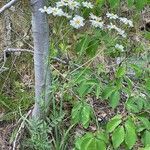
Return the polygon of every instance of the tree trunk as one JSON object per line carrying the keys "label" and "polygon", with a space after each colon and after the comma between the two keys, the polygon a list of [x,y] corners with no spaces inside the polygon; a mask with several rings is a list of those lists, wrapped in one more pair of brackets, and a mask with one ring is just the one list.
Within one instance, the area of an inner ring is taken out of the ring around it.
{"label": "tree trunk", "polygon": [[50,99],[49,95],[50,91],[50,70],[48,62],[49,52],[49,28],[47,19],[47,15],[45,13],[41,13],[39,10],[39,8],[43,8],[46,4],[45,0],[30,0],[31,4],[32,16],[32,27],[34,46],[34,60],[35,80],[35,105],[33,111],[32,116],[38,118],[43,118],[46,114],[48,110],[49,106]]}

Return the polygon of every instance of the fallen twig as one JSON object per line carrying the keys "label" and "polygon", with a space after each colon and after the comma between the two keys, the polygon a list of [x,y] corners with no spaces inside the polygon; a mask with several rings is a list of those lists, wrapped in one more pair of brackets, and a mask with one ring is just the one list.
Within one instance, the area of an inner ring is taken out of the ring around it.
{"label": "fallen twig", "polygon": [[11,0],[11,1],[4,5],[0,10],[0,14],[6,10],[7,9],[8,9],[18,1],[20,0]]}

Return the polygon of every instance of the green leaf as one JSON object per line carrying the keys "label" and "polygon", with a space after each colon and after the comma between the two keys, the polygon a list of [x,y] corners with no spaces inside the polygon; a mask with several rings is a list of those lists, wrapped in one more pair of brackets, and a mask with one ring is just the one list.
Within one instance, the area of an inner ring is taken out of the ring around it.
{"label": "green leaf", "polygon": [[82,82],[79,87],[77,91],[78,91],[80,97],[84,97],[88,92],[90,88],[90,86],[85,83],[87,82]]}
{"label": "green leaf", "polygon": [[131,68],[133,69],[136,74],[137,78],[138,77],[142,75],[142,70],[138,65],[134,64],[130,64]]}
{"label": "green leaf", "polygon": [[73,108],[71,113],[72,119],[74,123],[78,123],[80,121],[80,117],[82,108],[83,107],[81,102],[80,101],[76,103]]}
{"label": "green leaf", "polygon": [[111,86],[108,86],[103,90],[102,95],[103,99],[108,99],[114,91],[115,89],[115,88]]}
{"label": "green leaf", "polygon": [[150,131],[146,130],[145,131],[142,137],[142,141],[145,147],[146,146],[150,146]]}
{"label": "green leaf", "polygon": [[146,4],[147,2],[147,0],[135,0],[135,5],[137,10],[141,11]]}
{"label": "green leaf", "polygon": [[120,0],[109,0],[110,6],[111,8],[115,8],[119,6],[120,2]]}
{"label": "green leaf", "polygon": [[147,118],[143,117],[139,117],[139,120],[142,122],[146,129],[150,129],[150,122]]}
{"label": "green leaf", "polygon": [[98,149],[102,150],[106,150],[106,146],[105,142],[104,142],[101,140],[97,139],[94,135],[95,134],[89,133],[91,134],[85,135],[82,139],[81,137],[81,142],[78,142],[80,145],[77,146],[81,149],[79,150],[100,150]]}
{"label": "green leaf", "polygon": [[125,66],[120,66],[122,67],[119,67],[116,73],[116,77],[119,78],[123,77],[125,75],[126,71],[126,70]]}
{"label": "green leaf", "polygon": [[84,35],[81,39],[76,45],[75,49],[78,54],[79,52],[79,55],[81,55],[86,52],[86,50],[88,47],[90,41],[90,37],[88,35]]}
{"label": "green leaf", "polygon": [[90,120],[91,116],[91,108],[88,104],[84,104],[84,107],[82,108],[81,115],[81,122],[84,128],[87,128],[89,125]]}
{"label": "green leaf", "polygon": [[125,142],[127,145],[129,149],[133,149],[132,148],[136,142],[137,138],[137,137],[134,124],[131,120],[132,119],[128,119],[125,123]]}
{"label": "green leaf", "polygon": [[105,143],[109,143],[109,138],[108,134],[102,132],[99,132],[96,134],[96,138],[105,142]]}
{"label": "green leaf", "polygon": [[115,130],[115,128],[123,121],[121,120],[122,116],[121,115],[117,115],[111,119],[107,124],[106,129],[106,131],[110,133],[111,132]]}
{"label": "green leaf", "polygon": [[105,0],[96,0],[97,6],[98,4],[100,8],[101,7],[105,4]]}
{"label": "green leaf", "polygon": [[119,91],[116,91],[112,93],[110,97],[110,105],[113,109],[117,107],[115,106],[118,106],[120,98],[120,94]]}
{"label": "green leaf", "polygon": [[124,128],[123,126],[118,126],[114,131],[112,134],[112,139],[113,147],[116,149],[119,147],[124,140],[125,133]]}
{"label": "green leaf", "polygon": [[92,41],[90,41],[86,50],[86,52],[89,56],[93,57],[96,53],[96,52],[98,49],[99,44],[99,40],[93,40],[92,38]]}
{"label": "green leaf", "polygon": [[132,7],[134,4],[134,0],[127,0],[128,7]]}

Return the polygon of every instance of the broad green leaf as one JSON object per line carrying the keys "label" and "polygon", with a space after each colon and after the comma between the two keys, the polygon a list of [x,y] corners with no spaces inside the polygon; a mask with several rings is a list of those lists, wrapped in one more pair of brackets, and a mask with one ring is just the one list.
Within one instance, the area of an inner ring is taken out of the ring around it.
{"label": "broad green leaf", "polygon": [[131,97],[127,100],[126,105],[126,107],[128,111],[135,113],[139,113],[142,109],[144,104],[143,103],[142,99],[138,97]]}
{"label": "broad green leaf", "polygon": [[105,143],[109,143],[109,138],[108,134],[101,132],[100,132],[96,134],[97,139],[104,141]]}
{"label": "broad green leaf", "polygon": [[124,140],[125,133],[124,128],[123,126],[118,126],[114,131],[112,134],[112,139],[113,147],[116,149],[119,147]]}
{"label": "broad green leaf", "polygon": [[123,77],[125,75],[126,71],[126,70],[125,66],[120,66],[117,71],[116,73],[116,77],[119,78]]}
{"label": "broad green leaf", "polygon": [[150,129],[150,122],[147,118],[143,117],[139,117],[139,120],[142,122],[146,129]]}
{"label": "broad green leaf", "polygon": [[[97,146],[96,147],[97,149],[95,150],[106,150],[106,145],[104,141],[100,140],[98,140],[96,139]],[[88,149],[91,150],[93,149]]]}
{"label": "broad green leaf", "polygon": [[142,137],[142,141],[145,147],[146,146],[150,146],[150,131],[146,130],[145,131]]}
{"label": "broad green leaf", "polygon": [[110,105],[113,109],[117,107],[115,106],[118,106],[120,98],[120,94],[119,91],[116,91],[112,93],[110,97]]}
{"label": "broad green leaf", "polygon": [[106,131],[110,133],[111,132],[115,130],[115,128],[123,121],[121,120],[122,116],[121,115],[117,115],[111,119],[107,124],[106,129]]}
{"label": "broad green leaf", "polygon": [[108,86],[103,90],[102,95],[103,99],[108,99],[114,91],[115,89],[115,88],[111,86]]}
{"label": "broad green leaf", "polygon": [[75,146],[77,150],[81,150],[81,145],[83,141],[87,141],[91,139],[92,137],[93,139],[93,134],[91,133],[86,133],[85,135],[76,139]]}
{"label": "broad green leaf", "polygon": [[72,119],[74,123],[78,123],[80,121],[81,111],[83,106],[82,105],[82,101],[81,103],[80,101],[76,103],[73,108],[71,113]]}
{"label": "broad green leaf", "polygon": [[96,138],[93,134],[88,134],[90,135],[84,135],[86,136],[81,139],[81,143],[78,143],[81,145],[77,147],[81,148],[79,149],[82,150],[97,150],[101,149],[102,150],[106,150],[106,144],[102,141]]}
{"label": "broad green leaf", "polygon": [[90,88],[90,86],[85,83],[87,82],[82,82],[78,89],[78,92],[80,97],[84,97],[88,92]]}
{"label": "broad green leaf", "polygon": [[125,142],[130,150],[131,149],[132,149],[136,142],[137,138],[136,131],[135,132],[135,127],[131,120],[127,120],[125,123]]}
{"label": "broad green leaf", "polygon": [[84,128],[87,128],[89,125],[91,114],[91,108],[88,104],[84,104],[83,108],[82,109],[81,114],[82,118],[81,116],[81,122]]}

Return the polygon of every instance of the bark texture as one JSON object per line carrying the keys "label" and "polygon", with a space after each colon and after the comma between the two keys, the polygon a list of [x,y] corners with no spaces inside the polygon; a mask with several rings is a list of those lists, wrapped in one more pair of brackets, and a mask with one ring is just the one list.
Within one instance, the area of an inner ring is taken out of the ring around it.
{"label": "bark texture", "polygon": [[43,8],[45,5],[45,0],[30,0],[32,13],[32,27],[34,46],[34,59],[35,79],[35,105],[33,111],[32,116],[38,118],[44,117],[45,113],[47,113],[49,106],[50,99],[49,95],[50,91],[50,69],[48,64],[49,50],[49,28],[46,14],[39,11],[39,8]]}

